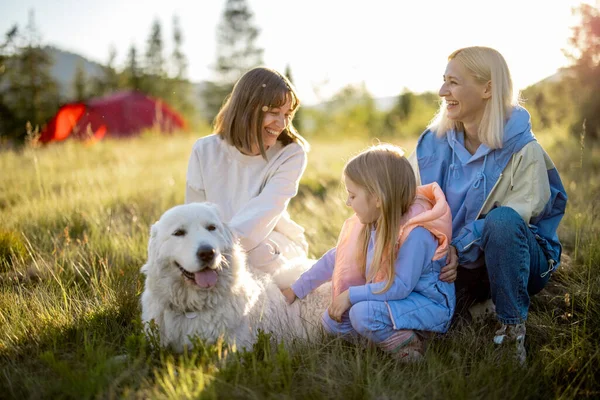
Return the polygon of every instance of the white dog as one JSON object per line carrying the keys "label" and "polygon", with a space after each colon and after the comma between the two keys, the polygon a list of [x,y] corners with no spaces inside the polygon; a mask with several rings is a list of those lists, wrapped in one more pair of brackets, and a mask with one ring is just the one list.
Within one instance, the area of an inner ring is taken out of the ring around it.
{"label": "white dog", "polygon": [[325,285],[303,300],[287,305],[279,288],[287,287],[307,269],[307,261],[297,262],[272,277],[266,273],[247,270],[244,254],[227,226],[221,222],[216,206],[209,203],[194,203],[175,207],[165,212],[160,219],[152,226],[148,249],[148,261],[140,270],[146,275],[145,289],[141,297],[142,321],[147,327],[150,321],[154,321],[158,328],[162,346],[170,345],[177,351],[182,351],[184,346],[190,346],[190,337],[197,335],[208,343],[215,343],[219,337],[223,337],[227,343],[250,349],[256,338],[258,329],[273,333],[277,339],[290,338],[314,338],[321,330],[320,316],[328,305],[330,297],[330,285]]}

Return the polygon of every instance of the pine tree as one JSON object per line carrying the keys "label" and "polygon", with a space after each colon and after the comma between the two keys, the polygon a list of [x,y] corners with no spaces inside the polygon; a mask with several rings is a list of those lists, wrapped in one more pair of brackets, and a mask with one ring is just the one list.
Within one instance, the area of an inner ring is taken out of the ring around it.
{"label": "pine tree", "polygon": [[6,100],[15,115],[14,124],[8,128],[7,134],[19,140],[25,139],[27,122],[35,129],[40,129],[53,115],[57,111],[59,104],[58,86],[52,77],[50,71],[53,61],[41,46],[41,37],[36,26],[33,11],[30,11],[28,24],[26,27],[22,45],[18,49],[15,55],[8,60],[9,67],[7,72],[8,84],[6,95]]}
{"label": "pine tree", "polygon": [[187,60],[182,50],[183,40],[183,34],[178,17],[173,15],[173,52],[171,56],[171,69],[173,77],[168,79],[166,83],[169,90],[165,99],[172,106],[187,117],[192,117],[196,110],[193,104],[192,93],[192,86],[186,76],[187,72]]}
{"label": "pine tree", "polygon": [[160,21],[156,18],[152,24],[151,31],[147,43],[147,49],[145,55],[144,72],[141,84],[141,90],[148,94],[161,98],[165,96],[165,84],[164,80],[166,77],[165,66],[165,62],[163,54],[163,46],[162,31]]}
{"label": "pine tree", "polygon": [[217,61],[215,69],[216,78],[214,82],[208,82],[204,95],[207,109],[205,114],[211,121],[217,113],[225,98],[231,91],[235,83],[246,71],[263,63],[263,49],[259,48],[256,43],[260,30],[254,25],[252,13],[246,0],[227,0],[221,22],[217,29]]}
{"label": "pine tree", "polygon": [[4,42],[0,42],[0,138],[6,136],[11,127],[15,124],[16,117],[14,112],[8,102],[7,89],[9,87],[7,82],[9,65],[8,65],[11,57],[15,51],[15,47],[14,43],[18,33],[18,28],[16,24],[6,33]]}
{"label": "pine tree", "polygon": [[[303,116],[302,107],[300,107],[296,112],[293,120],[293,124],[297,131],[301,134],[302,134],[301,130],[302,128]],[[294,82],[290,66],[288,65],[287,64],[285,71],[285,75],[292,84],[294,84]]]}
{"label": "pine tree", "polygon": [[416,97],[412,92],[405,88],[401,94],[398,97],[393,107],[386,114],[383,121],[383,128],[386,134],[390,135],[394,135],[398,134],[402,126],[409,118],[415,106]]}
{"label": "pine tree", "polygon": [[76,66],[75,75],[73,79],[73,87],[74,101],[80,102],[86,100],[88,96],[87,83],[87,78],[85,70],[82,62],[80,60]]}
{"label": "pine tree", "polygon": [[150,35],[147,42],[147,48],[145,56],[145,73],[149,75],[153,75],[156,77],[162,77],[164,74],[164,65],[162,31],[159,19],[155,19],[153,22]]}
{"label": "pine tree", "polygon": [[4,41],[0,43],[0,82],[5,75],[7,67],[6,62],[10,57],[11,54],[14,53],[14,42],[18,34],[18,27],[15,23],[7,32]]}
{"label": "pine tree", "polygon": [[172,58],[173,74],[176,79],[185,79],[187,71],[187,61],[184,53],[183,53],[181,48],[183,43],[183,34],[180,25],[179,18],[175,15],[173,18],[173,35],[174,49],[172,54]]}
{"label": "pine tree", "polygon": [[136,90],[141,90],[141,82],[142,74],[139,65],[138,59],[137,50],[133,43],[130,47],[128,54],[127,63],[125,70],[125,86],[131,89]]}
{"label": "pine tree", "polygon": [[260,32],[253,22],[253,15],[246,0],[227,0],[222,20],[217,31],[217,39],[218,43],[217,52],[217,72],[220,82],[233,84],[248,70],[263,63],[263,49],[257,47],[256,41]]}
{"label": "pine tree", "polygon": [[94,79],[92,85],[93,96],[100,96],[115,92],[120,88],[120,74],[116,71],[115,63],[117,52],[115,46],[111,44],[107,64],[102,67],[103,71],[103,76]]}
{"label": "pine tree", "polygon": [[398,101],[394,109],[397,113],[400,120],[405,120],[409,118],[414,108],[415,102],[415,95],[409,90],[405,89],[401,95],[399,96]]}

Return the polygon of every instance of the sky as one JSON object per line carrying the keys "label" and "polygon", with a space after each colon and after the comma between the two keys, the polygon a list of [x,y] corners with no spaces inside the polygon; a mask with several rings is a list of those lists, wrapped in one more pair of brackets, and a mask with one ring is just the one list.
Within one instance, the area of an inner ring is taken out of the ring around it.
{"label": "sky", "polygon": [[[474,45],[493,47],[503,54],[511,70],[515,87],[522,89],[554,73],[570,63],[561,49],[567,49],[572,27],[579,21],[572,11],[582,0],[414,0],[410,1],[390,0],[355,1],[351,0],[247,0],[260,30],[258,45],[264,48],[264,64],[283,72],[288,64],[300,97],[305,104],[313,104],[326,100],[346,85],[364,85],[374,97],[396,96],[406,89],[416,92],[439,90],[449,53],[459,48]],[[91,60],[106,63],[111,44],[117,49],[117,65],[123,65],[129,47],[134,43],[140,53],[144,54],[153,19],[160,19],[167,54],[171,52],[173,15],[178,15],[184,38],[183,50],[188,60],[188,77],[195,82],[212,79],[216,53],[216,32],[226,0],[0,0],[0,35],[4,35],[15,22],[23,29],[27,23],[29,10],[34,10],[36,22],[44,43],[80,54]]]}

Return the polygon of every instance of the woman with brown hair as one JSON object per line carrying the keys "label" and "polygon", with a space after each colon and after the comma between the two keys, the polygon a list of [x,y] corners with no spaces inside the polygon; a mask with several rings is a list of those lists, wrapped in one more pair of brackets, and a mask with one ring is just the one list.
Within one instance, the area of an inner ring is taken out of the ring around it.
{"label": "woman with brown hair", "polygon": [[214,134],[198,139],[193,147],[188,166],[185,203],[211,201],[219,206],[223,218],[238,237],[247,254],[250,266],[268,272],[273,272],[289,259],[306,255],[308,246],[304,236],[304,229],[290,219],[286,209],[290,199],[297,194],[299,181],[306,167],[308,144],[296,130],[291,122],[300,104],[296,91],[286,77],[272,69],[260,67],[249,71],[240,78],[215,119]]}

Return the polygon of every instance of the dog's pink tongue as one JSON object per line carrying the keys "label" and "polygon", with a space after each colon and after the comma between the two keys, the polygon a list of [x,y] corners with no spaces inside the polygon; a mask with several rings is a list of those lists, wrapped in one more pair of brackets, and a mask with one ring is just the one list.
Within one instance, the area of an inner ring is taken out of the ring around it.
{"label": "dog's pink tongue", "polygon": [[209,268],[203,270],[195,273],[195,281],[198,286],[205,288],[211,287],[215,285],[217,281],[217,273],[213,270]]}

